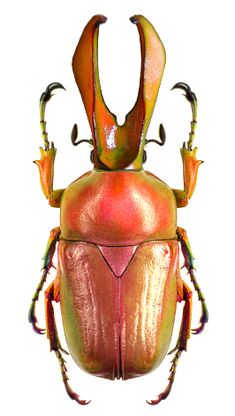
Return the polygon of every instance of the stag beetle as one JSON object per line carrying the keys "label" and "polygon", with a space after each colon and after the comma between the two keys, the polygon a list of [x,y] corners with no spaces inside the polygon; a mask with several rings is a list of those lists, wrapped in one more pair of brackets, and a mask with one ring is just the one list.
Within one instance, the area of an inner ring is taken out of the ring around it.
{"label": "stag beetle", "polygon": [[[166,389],[148,403],[157,404],[168,396],[174,381],[177,364],[182,352],[186,349],[191,330],[192,291],[180,275],[179,256],[180,248],[184,257],[184,264],[200,302],[202,311],[199,326],[191,332],[199,334],[209,319],[205,299],[196,280],[192,253],[186,231],[177,226],[176,217],[177,208],[186,206],[194,191],[199,166],[202,162],[196,158],[197,148],[192,148],[197,120],[197,98],[188,85],[181,81],[172,87],[182,89],[192,108],[191,129],[188,142],[183,144],[181,151],[184,179],[184,190],[172,189],[161,180],[142,168],[146,158],[145,146],[152,140],[147,140],[146,136],[160,85],[165,64],[165,52],[162,42],[151,23],[139,14],[130,19],[137,27],[140,38],[142,60],[139,91],[135,105],[127,115],[124,123],[121,127],[105,103],[101,91],[98,69],[98,34],[100,24],[107,20],[103,15],[97,15],[92,18],[84,29],[74,54],[72,64],[74,74],[86,111],[92,134],[92,140],[77,140],[77,124],[72,131],[72,144],[77,145],[84,141],[93,145],[91,158],[94,168],[77,179],[65,189],[53,190],[54,163],[56,152],[53,142],[49,143],[44,115],[47,103],[51,99],[53,90],[64,87],[58,82],[50,84],[40,98],[40,119],[45,148],[40,148],[41,158],[35,162],[39,169],[42,190],[51,207],[60,208],[60,226],[51,231],[43,259],[43,274],[32,300],[28,318],[37,334],[45,333],[37,324],[35,305],[53,263],[54,251],[58,249],[58,264],[56,277],[45,292],[46,331],[50,346],[58,358],[66,391],[71,398],[84,405],[90,402],[82,399],[70,388],[64,356],[67,352],[62,348],[57,330],[53,306],[53,301],[60,302],[64,331],[69,351],[77,365],[90,374],[109,379],[128,379],[143,375],[158,367],[168,351],[173,328],[177,302],[184,301],[181,326],[173,357]],[[160,125],[158,144],[163,145],[165,141],[165,129]]]}

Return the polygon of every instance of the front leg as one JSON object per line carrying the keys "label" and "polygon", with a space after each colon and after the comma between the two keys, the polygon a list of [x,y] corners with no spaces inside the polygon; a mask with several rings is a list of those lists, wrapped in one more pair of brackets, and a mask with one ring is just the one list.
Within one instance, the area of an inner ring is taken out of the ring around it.
{"label": "front leg", "polygon": [[198,168],[202,162],[201,160],[197,160],[196,156],[197,148],[196,146],[192,151],[185,147],[185,142],[181,150],[181,155],[183,163],[184,190],[173,189],[176,199],[177,207],[184,207],[186,206],[194,191],[196,185],[198,170]]}
{"label": "front leg", "polygon": [[60,207],[60,203],[61,199],[64,189],[54,190],[53,191],[54,168],[54,163],[56,154],[56,150],[53,141],[49,147],[44,149],[40,146],[41,159],[33,162],[38,166],[39,170],[41,187],[43,192],[49,203],[53,207]]}
{"label": "front leg", "polygon": [[50,205],[53,207],[60,207],[60,203],[61,199],[64,189],[54,190],[53,191],[54,168],[54,164],[56,153],[56,149],[53,142],[50,143],[48,140],[48,135],[46,129],[46,122],[44,118],[46,106],[48,102],[51,98],[53,96],[52,91],[57,88],[64,88],[61,84],[57,83],[51,83],[47,88],[45,92],[41,95],[40,100],[40,123],[42,131],[42,135],[44,142],[44,149],[40,146],[41,159],[33,162],[37,164],[39,170],[41,187],[45,196],[48,200]]}
{"label": "front leg", "polygon": [[197,147],[192,148],[193,144],[193,140],[195,135],[195,131],[197,123],[197,99],[195,93],[193,93],[188,85],[184,83],[180,82],[175,85],[172,89],[179,88],[184,90],[186,99],[188,100],[191,106],[192,112],[191,130],[189,134],[189,139],[186,147],[186,143],[183,143],[183,146],[180,151],[183,163],[184,190],[173,189],[176,199],[177,207],[182,207],[186,206],[194,191],[196,185],[198,169],[199,165],[204,162],[196,158]]}

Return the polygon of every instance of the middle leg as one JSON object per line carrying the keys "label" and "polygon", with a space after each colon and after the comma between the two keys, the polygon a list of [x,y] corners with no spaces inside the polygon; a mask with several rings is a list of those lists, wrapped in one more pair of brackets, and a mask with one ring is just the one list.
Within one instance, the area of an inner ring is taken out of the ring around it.
{"label": "middle leg", "polygon": [[199,301],[201,302],[201,315],[198,327],[192,330],[192,334],[199,334],[204,328],[209,319],[208,309],[207,308],[205,298],[196,279],[194,272],[195,268],[194,265],[192,252],[186,231],[182,227],[177,227],[177,234],[181,247],[182,252],[184,257],[185,263],[183,267],[187,267],[186,268],[190,276],[190,278],[196,292],[197,292]]}

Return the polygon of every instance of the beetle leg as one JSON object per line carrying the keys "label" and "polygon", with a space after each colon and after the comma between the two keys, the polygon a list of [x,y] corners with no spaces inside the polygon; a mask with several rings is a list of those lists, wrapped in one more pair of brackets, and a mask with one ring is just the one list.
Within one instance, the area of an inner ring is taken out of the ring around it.
{"label": "beetle leg", "polygon": [[88,404],[90,401],[83,400],[79,399],[79,395],[72,390],[68,382],[69,379],[67,373],[66,362],[62,354],[62,353],[69,354],[61,346],[59,338],[55,319],[54,310],[52,302],[53,301],[59,302],[59,284],[58,286],[59,276],[55,280],[48,288],[45,292],[45,310],[46,316],[47,336],[49,340],[50,344],[50,350],[55,352],[60,365],[63,382],[67,393],[71,399],[72,399],[83,405]]}
{"label": "beetle leg", "polygon": [[56,289],[56,285],[55,285],[57,278],[56,279],[56,280],[52,282],[52,284],[46,289],[45,294],[45,304],[46,322],[47,330],[46,328],[47,336],[48,340],[49,338],[50,344],[50,351],[54,350],[55,351],[59,350],[65,353],[66,354],[68,354],[68,352],[64,350],[61,346],[59,339],[55,320],[54,311],[52,303],[53,299],[54,300],[59,303],[59,290],[55,295]]}
{"label": "beetle leg", "polygon": [[194,260],[189,242],[186,231],[182,228],[178,227],[177,229],[177,233],[179,241],[181,245],[181,249],[184,257],[185,262],[184,266],[187,270],[190,276],[190,278],[196,292],[197,292],[199,301],[201,302],[201,309],[202,309],[199,326],[191,331],[195,334],[201,333],[205,326],[205,325],[208,321],[209,317],[208,310],[206,305],[205,298],[197,282],[194,272],[195,269],[193,261]]}
{"label": "beetle leg", "polygon": [[196,184],[197,179],[198,169],[200,165],[203,161],[197,159],[196,156],[197,148],[190,150],[186,148],[184,143],[182,148],[180,150],[183,163],[184,188],[185,190],[173,189],[176,199],[177,207],[185,207],[188,203],[189,199],[192,197]]}
{"label": "beetle leg", "polygon": [[168,382],[167,386],[163,392],[159,394],[155,400],[147,401],[149,404],[154,405],[167,398],[171,391],[172,386],[174,381],[177,367],[179,359],[182,353],[182,351],[186,351],[187,347],[187,342],[190,336],[191,321],[192,309],[192,293],[189,287],[183,281],[183,299],[185,302],[182,319],[181,326],[178,339],[175,348],[169,353],[175,352],[175,356],[171,362],[170,373],[168,378]]}
{"label": "beetle leg", "polygon": [[55,207],[60,207],[60,202],[64,189],[53,190],[54,164],[56,154],[56,150],[52,141],[51,144],[48,140],[48,134],[46,130],[46,122],[44,118],[47,104],[53,95],[52,91],[59,88],[65,89],[60,83],[55,82],[48,85],[46,91],[40,96],[40,124],[42,132],[42,136],[44,143],[44,149],[40,146],[40,152],[41,156],[40,160],[33,161],[37,164],[39,170],[41,187],[46,198],[48,199],[50,206]]}
{"label": "beetle leg", "polygon": [[40,146],[40,152],[41,156],[40,160],[35,160],[34,163],[38,166],[39,170],[40,179],[41,187],[45,196],[48,200],[50,206],[55,207],[60,207],[60,202],[64,189],[54,190],[53,189],[54,167],[54,163],[56,154],[56,150],[54,146],[53,141],[48,149],[44,149]]}
{"label": "beetle leg", "polygon": [[185,93],[184,97],[185,95],[186,100],[190,103],[192,113],[191,130],[189,134],[189,139],[187,143],[187,148],[192,151],[193,142],[195,135],[195,131],[197,124],[197,98],[195,94],[191,89],[189,85],[183,82],[178,82],[172,87],[172,91],[174,89],[182,89]]}
{"label": "beetle leg", "polygon": [[32,325],[35,332],[40,334],[44,334],[45,330],[38,327],[37,323],[36,312],[35,314],[36,301],[38,301],[40,293],[46,280],[48,274],[52,266],[53,267],[54,267],[52,261],[54,254],[56,246],[56,244],[59,238],[60,234],[60,229],[61,228],[57,227],[53,229],[52,229],[48,240],[44,256],[43,257],[43,268],[42,266],[43,273],[40,281],[33,296],[28,316],[29,321]]}
{"label": "beetle leg", "polygon": [[184,141],[183,146],[180,150],[183,163],[184,189],[185,190],[173,189],[176,199],[177,207],[182,207],[186,206],[194,191],[196,185],[198,169],[199,165],[204,162],[197,160],[196,156],[197,148],[193,148],[193,142],[195,134],[195,130],[197,125],[197,99],[195,93],[191,91],[191,89],[186,83],[180,82],[175,84],[172,89],[180,88],[185,92],[185,96],[188,102],[190,103],[192,112],[191,130],[189,134],[189,139],[187,143],[187,147]]}

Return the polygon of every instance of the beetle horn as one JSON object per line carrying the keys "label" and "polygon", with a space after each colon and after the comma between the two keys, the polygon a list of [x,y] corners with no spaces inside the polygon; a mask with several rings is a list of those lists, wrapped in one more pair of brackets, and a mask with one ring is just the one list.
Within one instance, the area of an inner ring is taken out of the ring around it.
{"label": "beetle horn", "polygon": [[131,165],[135,169],[141,168],[142,164],[142,156],[145,142],[145,138],[154,107],[160,85],[165,63],[165,51],[162,43],[157,33],[149,21],[142,16],[134,16],[130,19],[132,23],[136,24],[139,32],[141,47],[141,55],[142,61],[141,66],[140,85],[137,100],[132,110],[127,114],[124,125],[120,126],[117,122],[116,116],[111,113],[104,102],[100,85],[98,69],[98,35],[99,25],[103,23],[108,19],[101,15],[96,15],[89,21],[82,34],[74,54],[72,63],[75,79],[81,94],[91,128],[94,145],[94,165],[96,168],[113,170],[123,169]]}

